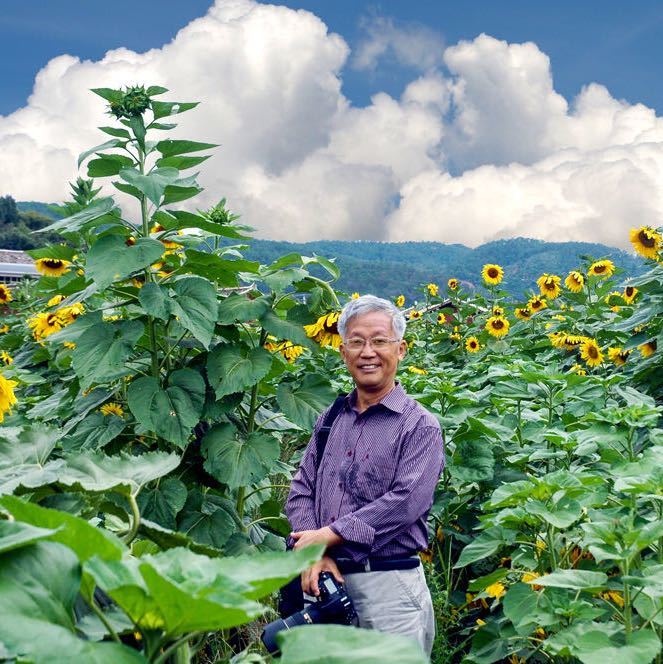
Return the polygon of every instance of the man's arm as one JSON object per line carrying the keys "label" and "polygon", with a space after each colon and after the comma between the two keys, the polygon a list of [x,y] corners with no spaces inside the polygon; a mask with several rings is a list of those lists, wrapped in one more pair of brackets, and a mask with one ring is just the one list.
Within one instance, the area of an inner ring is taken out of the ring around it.
{"label": "man's arm", "polygon": [[431,506],[434,491],[444,464],[444,452],[442,438],[439,428],[434,426],[417,427],[404,442],[395,477],[388,492],[357,510],[341,517],[330,526],[331,530],[347,541],[361,545],[366,548],[378,549],[397,534],[412,525]]}

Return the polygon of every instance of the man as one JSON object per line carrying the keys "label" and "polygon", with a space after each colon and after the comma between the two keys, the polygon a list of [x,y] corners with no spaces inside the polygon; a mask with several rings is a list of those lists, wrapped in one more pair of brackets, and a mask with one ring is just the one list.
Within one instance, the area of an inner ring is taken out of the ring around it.
{"label": "man", "polygon": [[405,320],[401,312],[390,302],[369,294],[347,303],[339,318],[338,327],[342,340],[341,355],[355,383],[332,427],[325,450],[316,473],[316,437],[326,413],[320,417],[292,484],[285,511],[295,532],[291,534],[295,549],[312,544],[326,544],[324,558],[302,574],[302,590],[317,596],[319,572],[328,571],[345,584],[357,611],[360,626],[411,636],[430,657],[435,629],[431,598],[417,553],[428,545],[426,518],[433,501],[433,493],[444,464],[444,451],[439,424],[431,414],[407,395],[395,379],[398,365],[405,355],[407,345],[403,339]]}

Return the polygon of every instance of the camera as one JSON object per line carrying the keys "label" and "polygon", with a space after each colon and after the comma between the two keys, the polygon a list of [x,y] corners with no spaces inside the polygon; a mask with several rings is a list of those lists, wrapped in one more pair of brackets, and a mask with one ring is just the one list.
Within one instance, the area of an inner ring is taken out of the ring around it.
{"label": "camera", "polygon": [[283,619],[278,619],[266,625],[261,635],[262,642],[271,654],[277,653],[279,649],[276,643],[276,636],[280,631],[301,625],[327,623],[350,625],[355,624],[357,616],[352,602],[343,585],[337,582],[335,578],[328,572],[321,572],[318,584],[320,592],[319,596],[315,598],[316,601],[305,603],[303,609]]}

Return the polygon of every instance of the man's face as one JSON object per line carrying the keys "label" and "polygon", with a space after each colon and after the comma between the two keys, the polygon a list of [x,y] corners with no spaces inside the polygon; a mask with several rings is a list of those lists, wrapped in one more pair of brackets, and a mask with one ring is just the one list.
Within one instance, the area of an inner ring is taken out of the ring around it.
{"label": "man's face", "polygon": [[[377,392],[390,389],[394,383],[399,361],[404,357],[406,349],[405,340],[399,342],[389,343],[385,349],[376,350],[369,344],[365,344],[361,350],[355,351],[348,349],[345,343],[340,346],[340,352],[350,373],[359,389],[371,392]],[[376,338],[396,339],[396,335],[392,326],[391,317],[383,312],[373,312],[353,317],[348,324],[346,332],[346,339],[359,338],[366,340]]]}

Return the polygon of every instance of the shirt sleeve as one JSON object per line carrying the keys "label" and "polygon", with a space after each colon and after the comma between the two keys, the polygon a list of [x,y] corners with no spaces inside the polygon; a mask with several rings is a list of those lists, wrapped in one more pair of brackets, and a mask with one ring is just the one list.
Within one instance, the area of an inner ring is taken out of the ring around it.
{"label": "shirt sleeve", "polygon": [[388,491],[380,497],[356,510],[341,517],[330,526],[331,530],[346,540],[368,549],[377,549],[394,538],[398,533],[408,528],[431,508],[435,488],[444,465],[444,451],[440,428],[433,426],[422,426],[414,429],[404,442],[395,477]]}
{"label": "shirt sleeve", "polygon": [[324,412],[316,424],[313,433],[305,450],[299,467],[291,483],[290,491],[286,502],[285,511],[293,531],[313,530],[319,528],[315,507],[315,485],[316,479],[317,435],[324,417]]}

